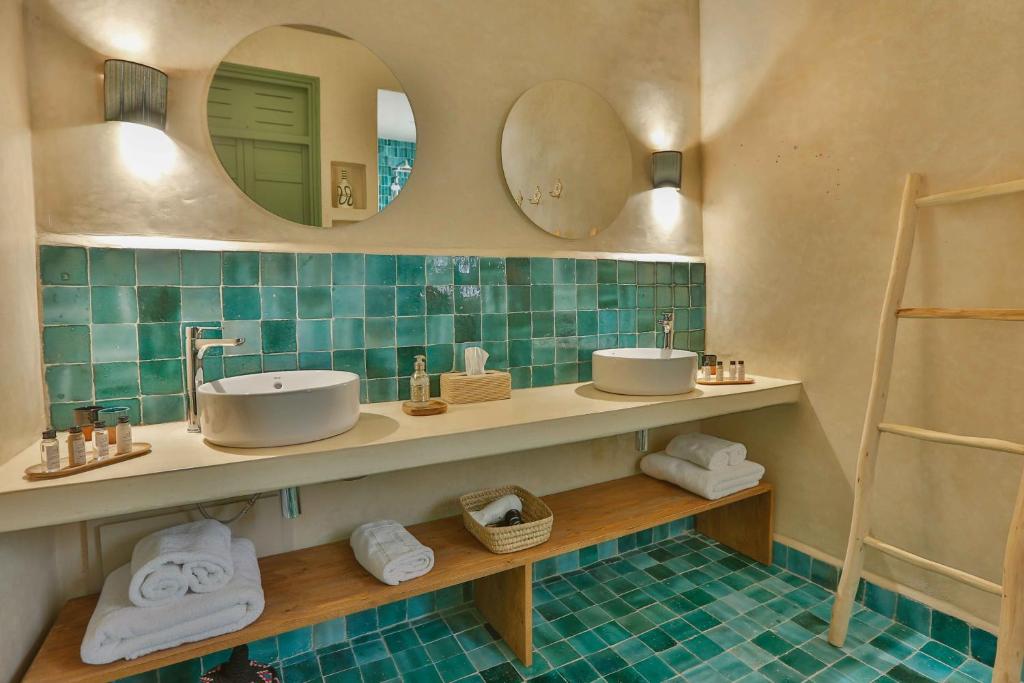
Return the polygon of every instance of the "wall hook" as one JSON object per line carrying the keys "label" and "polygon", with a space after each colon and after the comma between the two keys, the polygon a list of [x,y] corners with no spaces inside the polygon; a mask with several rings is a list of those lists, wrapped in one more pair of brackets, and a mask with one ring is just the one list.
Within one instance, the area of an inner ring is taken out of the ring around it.
{"label": "wall hook", "polygon": [[542,193],[539,184],[529,199],[529,203],[533,205],[540,205]]}
{"label": "wall hook", "polygon": [[561,180],[557,179],[552,190],[549,192],[550,196],[557,199],[561,197],[563,190],[563,185]]}

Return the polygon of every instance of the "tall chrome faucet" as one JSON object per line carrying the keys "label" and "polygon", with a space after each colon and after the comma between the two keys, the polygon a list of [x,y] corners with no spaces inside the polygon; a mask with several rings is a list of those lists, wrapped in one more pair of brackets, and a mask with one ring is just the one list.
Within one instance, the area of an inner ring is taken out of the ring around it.
{"label": "tall chrome faucet", "polygon": [[199,420],[197,388],[204,383],[203,372],[203,358],[209,349],[217,347],[232,347],[244,344],[244,338],[207,338],[203,335],[213,332],[220,331],[216,328],[188,326],[185,330],[186,358],[187,420],[187,428],[189,432],[197,433],[201,431]]}
{"label": "tall chrome faucet", "polygon": [[662,314],[659,318],[659,323],[662,328],[664,335],[664,339],[662,348],[670,350],[674,348],[674,311],[670,310]]}

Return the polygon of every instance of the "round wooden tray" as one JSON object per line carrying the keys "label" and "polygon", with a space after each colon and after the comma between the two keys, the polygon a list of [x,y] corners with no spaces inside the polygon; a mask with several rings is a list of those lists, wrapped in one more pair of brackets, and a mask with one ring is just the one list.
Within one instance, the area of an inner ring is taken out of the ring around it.
{"label": "round wooden tray", "polygon": [[697,384],[709,386],[722,385],[741,385],[752,384],[756,381],[751,378],[743,380],[725,380],[721,381],[707,380],[697,380]]}
{"label": "round wooden tray", "polygon": [[446,412],[448,408],[448,404],[442,400],[432,399],[422,404],[416,404],[410,401],[406,401],[402,406],[404,412],[411,416],[427,416],[441,414]]}
{"label": "round wooden tray", "polygon": [[123,454],[111,456],[101,461],[91,460],[82,465],[64,468],[53,472],[46,471],[41,463],[30,466],[25,471],[25,479],[32,481],[46,480],[65,477],[114,464],[145,455],[151,452],[151,444],[143,442],[135,442],[130,452]]}

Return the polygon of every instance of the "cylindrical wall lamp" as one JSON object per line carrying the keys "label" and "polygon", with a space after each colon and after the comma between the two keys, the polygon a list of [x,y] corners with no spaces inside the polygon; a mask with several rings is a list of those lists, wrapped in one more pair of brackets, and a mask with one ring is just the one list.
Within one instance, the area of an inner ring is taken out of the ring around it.
{"label": "cylindrical wall lamp", "polygon": [[142,124],[164,130],[166,123],[167,95],[168,79],[166,74],[154,68],[134,62],[111,59],[104,63],[104,97],[106,121],[119,121]]}
{"label": "cylindrical wall lamp", "polygon": [[682,166],[682,153],[678,151],[660,151],[652,153],[651,175],[652,183],[655,188],[671,187],[677,189],[681,188]]}

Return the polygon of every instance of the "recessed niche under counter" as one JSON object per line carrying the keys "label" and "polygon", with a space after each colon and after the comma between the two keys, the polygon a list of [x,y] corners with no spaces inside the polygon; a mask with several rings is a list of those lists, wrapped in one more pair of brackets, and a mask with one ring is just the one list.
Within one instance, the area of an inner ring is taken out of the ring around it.
{"label": "recessed niche under counter", "polygon": [[344,434],[311,443],[273,448],[225,448],[206,443],[200,434],[188,433],[183,422],[136,427],[135,438],[151,443],[154,451],[145,457],[61,479],[33,482],[24,480],[24,469],[38,461],[38,443],[31,446],[0,467],[0,532],[74,522],[338,480],[612,436],[798,401],[802,387],[799,381],[756,376],[754,385],[702,386],[689,393],[671,396],[626,396],[602,393],[588,383],[515,390],[509,400],[453,406],[445,415],[414,418],[403,413],[400,402],[364,404],[358,424]]}

